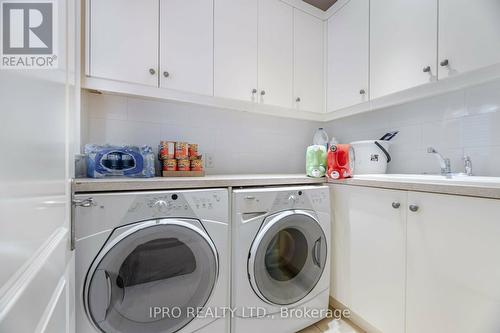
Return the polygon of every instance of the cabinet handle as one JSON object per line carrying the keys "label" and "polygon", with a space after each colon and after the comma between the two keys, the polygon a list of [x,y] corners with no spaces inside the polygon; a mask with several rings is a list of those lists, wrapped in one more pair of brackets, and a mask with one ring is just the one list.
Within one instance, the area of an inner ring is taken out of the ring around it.
{"label": "cabinet handle", "polygon": [[262,90],[260,93],[261,96],[264,96],[266,94],[265,90]]}
{"label": "cabinet handle", "polygon": [[413,212],[417,212],[419,210],[419,206],[417,205],[410,205],[409,208],[409,210]]}
{"label": "cabinet handle", "polygon": [[362,88],[359,92],[360,95],[365,95],[366,93],[367,92],[363,89]]}
{"label": "cabinet handle", "polygon": [[431,67],[429,66],[427,66],[423,68],[423,72],[426,73],[430,73],[431,71]]}
{"label": "cabinet handle", "polygon": [[393,201],[392,206],[394,209],[399,209],[400,207],[400,203],[398,202],[394,202]]}
{"label": "cabinet handle", "polygon": [[296,102],[301,102],[301,98],[299,97],[297,97],[296,100]]}
{"label": "cabinet handle", "polygon": [[149,72],[151,75],[155,75],[156,74],[156,70],[152,68],[151,69],[150,67]]}
{"label": "cabinet handle", "polygon": [[167,78],[171,75],[170,74],[168,71],[164,71],[163,74],[164,77]]}
{"label": "cabinet handle", "polygon": [[255,89],[252,89],[252,95],[255,95],[257,93],[257,89],[253,88]]}
{"label": "cabinet handle", "polygon": [[444,67],[449,65],[449,61],[448,59],[444,59],[444,60],[440,62],[440,66]]}

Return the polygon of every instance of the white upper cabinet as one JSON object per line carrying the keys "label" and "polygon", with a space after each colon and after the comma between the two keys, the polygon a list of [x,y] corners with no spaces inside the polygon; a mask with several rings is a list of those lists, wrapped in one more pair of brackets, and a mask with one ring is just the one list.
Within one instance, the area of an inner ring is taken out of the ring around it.
{"label": "white upper cabinet", "polygon": [[437,69],[437,0],[402,1],[398,0],[377,0],[371,2],[370,11],[370,94],[371,98],[376,98],[424,84],[436,79]]}
{"label": "white upper cabinet", "polygon": [[294,75],[293,79],[294,87],[294,102],[297,109],[306,111],[319,112],[323,112],[324,98],[324,54],[323,21],[298,9],[294,9]]}
{"label": "white upper cabinet", "polygon": [[406,204],[407,193],[403,191],[396,191],[354,186],[334,185],[331,190],[333,213],[332,240],[333,245],[332,258],[331,295],[382,333],[404,333],[405,284]]}
{"label": "white upper cabinet", "polygon": [[408,203],[417,206],[418,210],[408,212],[407,254],[408,258],[407,279],[407,333],[436,332],[471,333],[499,333],[500,293],[500,244],[499,240],[500,230],[500,200],[496,200],[423,193],[409,192]]}
{"label": "white upper cabinet", "polygon": [[293,8],[279,0],[259,0],[259,38],[258,57],[259,61],[258,80],[258,97],[260,103],[290,108],[292,107],[293,93]]}
{"label": "white upper cabinet", "polygon": [[257,92],[258,54],[258,0],[215,0],[214,32],[215,36],[214,47],[214,96],[247,101],[256,101]]}
{"label": "white upper cabinet", "polygon": [[89,56],[87,74],[95,77],[154,86],[158,86],[158,0],[92,0],[89,4],[90,11],[89,24],[89,48],[87,55]]}
{"label": "white upper cabinet", "polygon": [[443,78],[499,63],[500,59],[500,16],[500,0],[439,0],[439,77]]}
{"label": "white upper cabinet", "polygon": [[160,87],[206,95],[213,95],[213,0],[160,0],[160,57]]}
{"label": "white upper cabinet", "polygon": [[[147,96],[226,107],[258,112],[301,115],[308,119],[316,117],[308,112],[323,113],[325,106],[325,39],[324,22],[320,11],[309,10],[298,3],[299,9],[286,1],[278,0],[87,0],[87,15],[88,19],[86,73],[89,77],[82,82],[85,88],[103,90],[126,94],[143,94]],[[136,84],[147,85],[162,89],[140,89]],[[267,106],[277,106],[290,110],[282,110]],[[252,102],[256,105],[241,103],[237,101]],[[220,97],[207,100],[206,96]]]}
{"label": "white upper cabinet", "polygon": [[328,66],[327,71],[328,75],[327,88],[327,111],[333,111],[355,105],[368,100],[369,56],[369,0],[351,0],[328,20],[327,40],[328,50]]}
{"label": "white upper cabinet", "polygon": [[[477,83],[497,75],[500,62],[500,0],[352,0],[338,1],[331,10],[332,14],[327,20],[321,11],[310,10],[294,0],[87,0],[86,77],[82,83],[84,88],[103,90],[126,94],[135,94],[244,110],[317,119],[336,118],[425,97],[434,94],[437,88],[442,92]],[[448,80],[435,86],[429,83],[471,71],[460,80]],[[325,117],[314,113],[341,111]],[[149,89],[138,85],[167,89]],[[489,70],[476,71],[497,64]],[[290,110],[283,110],[267,106],[277,106]],[[221,97],[209,99],[205,96]]]}

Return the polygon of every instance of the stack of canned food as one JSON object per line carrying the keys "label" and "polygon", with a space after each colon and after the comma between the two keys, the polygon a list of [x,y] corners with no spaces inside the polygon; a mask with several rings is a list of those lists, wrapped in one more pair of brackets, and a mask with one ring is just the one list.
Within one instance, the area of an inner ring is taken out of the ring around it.
{"label": "stack of canned food", "polygon": [[159,158],[162,164],[162,171],[203,171],[202,156],[198,154],[198,144],[191,144],[184,142],[162,141],[161,140],[159,148]]}

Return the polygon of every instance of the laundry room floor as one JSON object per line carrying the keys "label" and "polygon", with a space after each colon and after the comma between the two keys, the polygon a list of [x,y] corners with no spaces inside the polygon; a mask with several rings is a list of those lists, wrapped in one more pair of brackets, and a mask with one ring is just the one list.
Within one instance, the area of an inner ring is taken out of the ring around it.
{"label": "laundry room floor", "polygon": [[365,332],[350,322],[345,320],[336,320],[332,318],[325,318],[317,323],[302,330],[296,333],[365,333]]}

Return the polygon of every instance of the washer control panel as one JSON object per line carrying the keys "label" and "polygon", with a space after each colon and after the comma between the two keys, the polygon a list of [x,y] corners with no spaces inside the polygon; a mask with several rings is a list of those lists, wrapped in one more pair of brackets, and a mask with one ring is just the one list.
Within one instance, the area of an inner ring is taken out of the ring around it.
{"label": "washer control panel", "polygon": [[311,200],[312,205],[320,205],[320,206],[326,203],[329,204],[330,202],[330,200],[329,191],[314,191],[309,194],[310,201]]}
{"label": "washer control panel", "polygon": [[244,213],[278,211],[292,209],[304,209],[329,212],[329,189],[324,186],[307,186],[303,187],[273,188],[264,188],[260,190],[243,189],[234,191],[234,200],[233,204],[236,211]]}
{"label": "washer control panel", "polygon": [[300,207],[302,208],[310,206],[309,201],[307,197],[301,189],[297,191],[290,191],[278,192],[272,205],[273,210],[289,209],[288,208]]}

